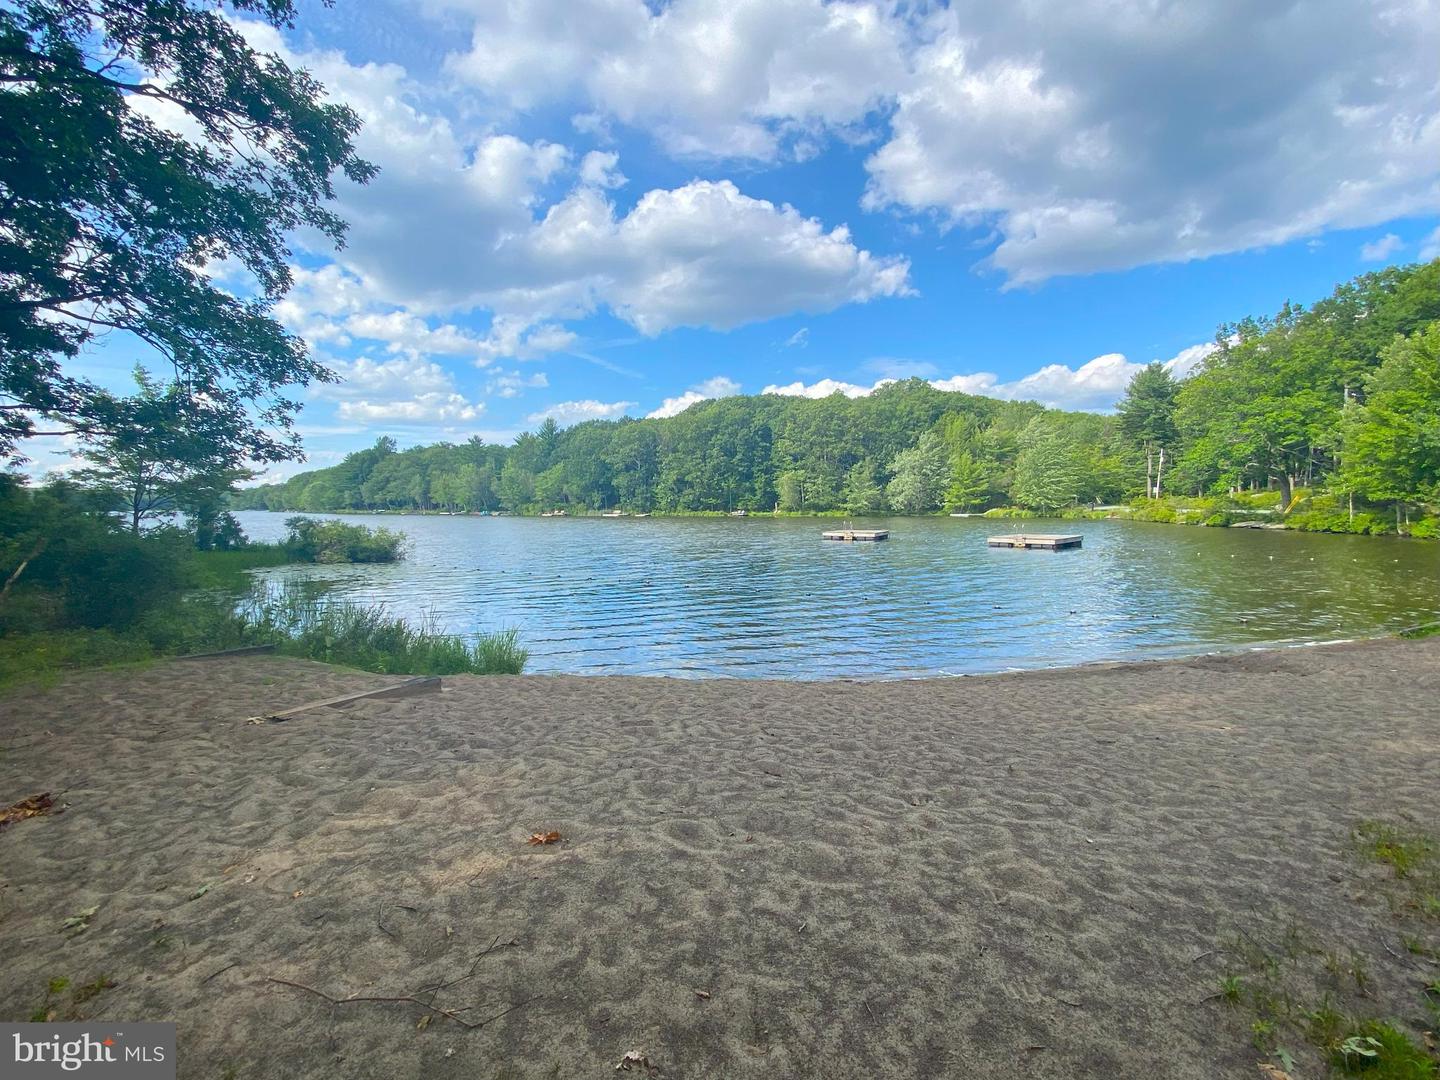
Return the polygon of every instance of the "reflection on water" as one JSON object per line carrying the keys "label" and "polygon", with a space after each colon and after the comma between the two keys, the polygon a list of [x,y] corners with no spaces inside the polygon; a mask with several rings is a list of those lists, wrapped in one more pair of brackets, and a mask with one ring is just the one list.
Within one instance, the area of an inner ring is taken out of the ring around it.
{"label": "reflection on water", "polygon": [[[877,523],[893,532],[885,544],[840,544],[821,541],[824,521],[789,519],[562,519],[347,516],[345,520],[400,529],[413,540],[410,560],[397,565],[284,568],[264,572],[270,579],[323,578],[337,595],[385,604],[401,615],[434,614],[445,629],[463,632],[518,626],[537,672],[806,678],[936,676],[1200,652],[1259,643],[1324,640],[1389,631],[1440,617],[1440,545],[1398,540],[1112,522],[1002,522],[973,519],[896,519]],[[990,550],[985,537],[1015,530],[1084,533],[1084,548],[1062,552]],[[237,515],[253,539],[279,539],[285,515],[248,512]]]}

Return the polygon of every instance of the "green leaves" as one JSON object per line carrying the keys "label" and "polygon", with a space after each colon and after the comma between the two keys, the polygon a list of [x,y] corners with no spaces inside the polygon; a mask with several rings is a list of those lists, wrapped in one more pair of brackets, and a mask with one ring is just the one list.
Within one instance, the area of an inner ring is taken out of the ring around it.
{"label": "green leaves", "polygon": [[[298,457],[298,442],[289,431],[296,408],[284,388],[333,377],[271,315],[271,307],[290,287],[286,236],[309,226],[339,243],[345,226],[324,204],[332,197],[333,172],[363,184],[376,170],[352,149],[359,118],[349,109],[322,101],[322,89],[308,74],[254,53],[217,6],[192,0],[159,0],[141,5],[109,0],[82,5],[60,0],[29,0],[0,10],[0,84],[9,90],[0,119],[0,400],[13,407],[0,411],[0,454],[47,416],[64,430],[109,430],[113,403],[98,387],[66,374],[63,365],[99,332],[122,330],[175,365],[178,384],[193,404],[205,403],[213,434],[259,461]],[[183,113],[201,134],[190,142],[127,103],[144,97]],[[251,282],[248,298],[220,290],[202,268],[224,260],[241,267]],[[282,26],[295,14],[290,0],[240,0],[235,4]]]}

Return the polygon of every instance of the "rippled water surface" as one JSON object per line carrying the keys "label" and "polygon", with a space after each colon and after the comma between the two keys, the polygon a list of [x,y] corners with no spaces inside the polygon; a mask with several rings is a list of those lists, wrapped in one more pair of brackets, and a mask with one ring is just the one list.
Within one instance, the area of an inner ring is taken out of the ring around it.
{"label": "rippled water surface", "polygon": [[[878,544],[826,543],[819,534],[835,523],[800,519],[574,519],[348,516],[344,520],[402,530],[413,542],[410,560],[396,565],[282,568],[264,573],[271,580],[299,577],[324,580],[340,595],[384,604],[403,615],[433,614],[445,629],[461,632],[519,627],[535,672],[806,678],[960,674],[1371,635],[1440,617],[1440,545],[1400,540],[1111,522],[1004,522],[945,518],[866,521],[863,527],[889,527],[892,539]],[[1060,552],[989,549],[987,534],[1023,531],[1083,532],[1083,549]],[[237,514],[253,539],[283,536],[284,514]]]}

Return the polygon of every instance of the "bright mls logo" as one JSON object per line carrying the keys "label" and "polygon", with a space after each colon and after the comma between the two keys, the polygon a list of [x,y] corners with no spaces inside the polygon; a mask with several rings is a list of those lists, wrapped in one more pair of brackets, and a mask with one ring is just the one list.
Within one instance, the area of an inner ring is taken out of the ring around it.
{"label": "bright mls logo", "polygon": [[176,1073],[175,1051],[176,1027],[174,1023],[141,1023],[110,1026],[99,1023],[72,1023],[64,1024],[0,1024],[0,1062],[6,1066],[0,1073],[0,1080],[37,1080],[60,1077],[94,1077],[109,1080],[174,1080]]}

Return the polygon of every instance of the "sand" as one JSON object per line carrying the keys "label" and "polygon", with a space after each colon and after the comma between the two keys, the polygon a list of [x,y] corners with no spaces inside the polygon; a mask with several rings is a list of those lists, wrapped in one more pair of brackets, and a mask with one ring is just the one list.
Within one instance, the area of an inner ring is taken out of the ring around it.
{"label": "sand", "polygon": [[[607,1077],[636,1049],[665,1077],[1258,1077],[1247,1020],[1213,996],[1236,930],[1261,938],[1296,920],[1364,952],[1379,1014],[1413,1015],[1416,962],[1395,945],[1396,921],[1349,837],[1357,820],[1377,817],[1440,829],[1440,641],[1433,638],[955,680],[808,683],[549,677],[447,679],[443,694],[311,712],[284,724],[246,725],[254,713],[398,681],[263,655],[90,673],[0,701],[0,805],[49,789],[69,808],[0,831],[0,1014],[22,1020],[43,1003],[50,978],[116,983],[80,1004],[57,994],[56,1016],[178,1021],[181,1077]],[[334,1004],[272,979],[292,980],[333,996],[421,997],[477,1026],[466,1028],[411,1001]],[[87,930],[68,937],[61,921],[95,905]],[[528,834],[551,829],[563,842],[529,847]]]}

